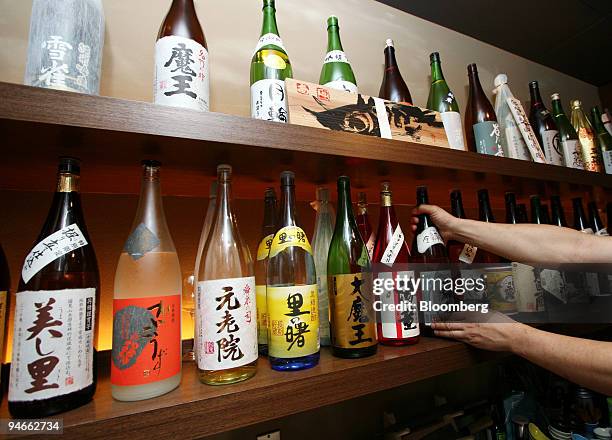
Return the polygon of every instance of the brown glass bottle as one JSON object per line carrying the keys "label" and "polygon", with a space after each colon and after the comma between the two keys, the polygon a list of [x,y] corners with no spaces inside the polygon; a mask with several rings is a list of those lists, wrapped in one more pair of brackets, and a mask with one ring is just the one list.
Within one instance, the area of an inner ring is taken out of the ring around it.
{"label": "brown glass bottle", "polygon": [[559,131],[551,113],[548,111],[541,98],[537,81],[531,81],[529,85],[531,104],[529,119],[531,125],[541,147],[545,154],[546,159],[548,163],[556,165],[564,165],[564,160],[560,144]]}
{"label": "brown glass bottle", "polygon": [[476,64],[468,64],[469,91],[468,100],[465,115],[465,132],[469,151],[485,154],[503,156],[503,152],[501,144],[499,127],[493,107],[483,90],[479,80]]}
{"label": "brown glass bottle", "polygon": [[394,45],[392,39],[387,39],[384,51],[385,59],[385,66],[383,80],[380,88],[379,95],[380,98],[390,101],[412,104],[412,98],[409,90],[404,80],[401,75],[399,68],[396,61]]}

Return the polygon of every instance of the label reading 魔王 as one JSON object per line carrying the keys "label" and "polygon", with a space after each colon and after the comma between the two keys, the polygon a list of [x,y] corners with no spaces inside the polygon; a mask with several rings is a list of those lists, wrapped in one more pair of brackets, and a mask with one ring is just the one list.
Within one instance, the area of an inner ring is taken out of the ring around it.
{"label": "label reading \u9b54\u738b", "polygon": [[332,336],[332,346],[348,349],[368,347],[377,344],[375,319],[373,314],[372,291],[372,273],[356,273],[354,274],[342,274],[329,276],[330,294],[330,309]]}
{"label": "label reading \u9b54\u738b", "polygon": [[221,370],[233,368],[248,364],[256,360],[258,354],[256,304],[252,297],[255,292],[255,277],[242,277],[237,278],[204,281],[198,282],[196,301],[198,309],[199,329],[200,333],[198,340],[201,345],[197,350],[198,356],[197,363],[200,370]]}
{"label": "label reading \u9b54\u738b", "polygon": [[417,235],[416,239],[418,252],[422,254],[426,251],[432,246],[436,244],[444,244],[443,240],[436,227],[430,226]]}
{"label": "label reading \u9b54\u738b", "polygon": [[263,47],[267,46],[272,45],[276,46],[280,48],[284,51],[286,51],[281,38],[276,34],[272,33],[268,33],[261,36],[255,48],[254,53],[258,51]]}
{"label": "label reading \u9b54\u738b", "polygon": [[256,285],[256,298],[257,320],[257,324],[258,344],[264,345],[268,343],[268,317],[267,308],[266,289],[266,285]]}
{"label": "label reading \u9b54\u738b", "polygon": [[9,387],[9,401],[19,401],[23,402],[50,398],[75,392],[93,384],[93,365],[96,289],[92,288],[76,289],[28,291],[17,292],[16,298],[12,360]]}
{"label": "label reading \u9b54\u738b", "polygon": [[269,343],[268,350],[269,356],[279,358],[294,358],[306,356],[318,352],[320,348],[319,337],[319,322],[317,284],[279,287],[267,286],[267,301],[269,320]]}
{"label": "label reading \u9b54\u738b", "polygon": [[574,139],[561,139],[560,143],[562,147],[565,166],[578,169],[584,169],[584,165],[580,149],[580,145],[578,140]]}
{"label": "label reading \u9b54\u738b", "polygon": [[207,49],[197,42],[188,38],[177,36],[166,36],[156,42],[155,51],[155,69],[154,100],[155,104],[187,108],[203,111],[209,111],[209,87],[208,54]]}
{"label": "label reading \u9b54\u738b", "polygon": [[405,242],[404,239],[404,235],[400,226],[399,222],[393,234],[391,240],[389,241],[381,259],[381,263],[390,266],[394,264],[396,258]]}
{"label": "label reading \u9b54\u738b", "polygon": [[53,233],[34,246],[26,258],[22,270],[22,279],[26,283],[37,273],[48,264],[60,257],[88,244],[88,243],[77,224],[74,223]]}
{"label": "label reading \u9b54\u738b", "polygon": [[542,147],[544,151],[545,157],[548,163],[555,165],[564,165],[562,151],[561,153],[559,138],[559,132],[556,130],[546,130],[542,132],[542,139],[543,143]]}
{"label": "label reading \u9b54\u738b", "polygon": [[300,247],[312,255],[312,249],[305,232],[299,226],[287,226],[280,229],[275,235],[270,246],[269,257],[270,258],[274,257],[287,248],[295,246]]}
{"label": "label reading \u9b54\u738b", "polygon": [[129,236],[124,246],[124,251],[128,253],[134,261],[135,261],[141,258],[147,253],[153,250],[159,246],[160,241],[156,234],[147,227],[144,223],[140,223]]}
{"label": "label reading \u9b54\u738b", "polygon": [[458,112],[449,111],[441,113],[442,120],[449,144],[452,149],[461,150],[465,150],[463,132],[461,117]]}
{"label": "label reading \u9b54\u738b", "polygon": [[499,156],[503,157],[503,151],[500,140],[500,131],[498,123],[493,121],[485,121],[473,125],[473,130],[475,138],[476,148],[478,153]]}
{"label": "label reading \u9b54\u738b", "polygon": [[612,174],[612,150],[604,150],[606,151],[602,151],[602,153],[604,164],[606,174]]}
{"label": "label reading \u9b54\u738b", "polygon": [[121,386],[142,385],[167,379],[179,373],[181,369],[181,295],[174,295],[134,298],[122,298],[113,300],[113,333],[111,375],[111,384]]}
{"label": "label reading \u9b54\u738b", "polygon": [[384,286],[390,282],[394,287],[391,289],[383,288],[381,292],[376,292],[378,296],[377,300],[380,301],[380,306],[376,307],[377,317],[377,322],[380,323],[381,335],[383,338],[402,339],[415,337],[419,335],[419,320],[417,306],[417,299],[416,292],[410,291],[409,287],[414,279],[415,275],[414,271],[401,271],[397,272],[382,272],[376,274],[376,286]]}
{"label": "label reading \u9b54\u738b", "polygon": [[251,117],[256,119],[286,123],[288,120],[286,92],[284,81],[276,79],[263,79],[254,83],[251,87]]}
{"label": "label reading \u9b54\u738b", "polygon": [[472,264],[475,258],[477,251],[478,247],[466,243],[463,248],[458,258],[459,260],[460,261],[468,264]]}

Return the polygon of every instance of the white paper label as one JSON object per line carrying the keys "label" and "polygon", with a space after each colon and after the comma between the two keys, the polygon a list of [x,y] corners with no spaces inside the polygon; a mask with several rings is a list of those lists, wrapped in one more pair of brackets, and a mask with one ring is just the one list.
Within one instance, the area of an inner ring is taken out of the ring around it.
{"label": "white paper label", "polygon": [[462,123],[460,114],[457,112],[441,112],[441,117],[447,137],[451,149],[460,150],[465,150]]}
{"label": "white paper label", "polygon": [[545,130],[542,134],[543,146],[544,152],[548,163],[555,165],[564,165],[563,158],[560,148],[559,141],[559,132],[556,130]]}
{"label": "white paper label", "polygon": [[71,393],[83,389],[93,383],[93,343],[95,320],[95,288],[47,291],[25,291],[17,293],[16,299],[12,357],[9,390],[9,401],[30,401],[50,398]]}
{"label": "white paper label", "polygon": [[62,256],[88,244],[76,222],[63,228],[48,236],[42,241],[35,245],[26,258],[22,270],[22,279],[26,283],[37,273],[47,265],[56,259]]}
{"label": "white paper label", "polygon": [[444,244],[443,240],[438,231],[436,227],[430,226],[417,235],[416,239],[418,252],[422,254],[428,249],[432,246],[436,244]]}
{"label": "white paper label", "polygon": [[287,123],[288,120],[287,115],[287,104],[285,84],[284,81],[276,79],[265,79],[255,82],[251,87],[251,117],[257,119]]}
{"label": "white paper label", "polygon": [[381,98],[373,97],[375,103],[376,113],[379,124],[380,133],[382,138],[392,139],[392,135],[385,103]]}
{"label": "white paper label", "polygon": [[[376,274],[376,278],[383,280],[381,285],[385,285],[385,279],[394,279],[394,289],[384,289],[384,291],[378,298],[381,304],[377,319],[381,323],[382,337],[386,338],[401,339],[419,336],[419,321],[417,309],[417,296],[410,293],[407,288],[412,286],[411,281],[415,276],[414,271],[402,271],[400,272],[384,272]],[[401,310],[393,310],[397,305],[401,306]],[[404,278],[409,284],[403,285]],[[402,280],[402,284],[398,285],[397,280]]]}
{"label": "white paper label", "polygon": [[256,310],[255,299],[255,277],[250,277],[204,281],[198,283],[196,302],[196,318],[198,322],[198,328],[201,333],[198,337],[197,357],[198,367],[203,370],[221,370],[237,367],[248,364],[257,359],[258,351]]}
{"label": "white paper label", "polygon": [[595,235],[604,236],[609,236],[609,234],[606,228],[603,228],[601,229],[595,233]]}
{"label": "white paper label", "polygon": [[157,104],[204,111],[209,111],[209,62],[207,49],[197,42],[187,38],[176,36],[166,36],[156,42],[155,51],[155,68],[154,101]]}
{"label": "white paper label", "polygon": [[606,174],[612,174],[612,150],[606,150],[602,152]]}
{"label": "white paper label", "polygon": [[267,33],[260,37],[255,49],[254,52],[255,53],[260,49],[265,46],[274,45],[282,49],[286,52],[286,50],[284,46],[281,37],[273,33]]}
{"label": "white paper label", "polygon": [[582,155],[579,142],[577,139],[563,139],[560,141],[563,150],[563,154],[565,162],[565,166],[578,169],[584,169],[584,164],[582,159]]}
{"label": "white paper label", "polygon": [[404,234],[399,224],[398,224],[385,250],[381,259],[381,263],[389,266],[393,265],[397,256],[405,242]]}
{"label": "white paper label", "polygon": [[504,122],[505,129],[504,130],[506,145],[505,144],[507,156],[514,159],[526,160],[530,161],[532,160],[531,155],[524,140],[519,128],[514,120],[512,113],[507,113]]}
{"label": "white paper label", "polygon": [[332,81],[325,84],[323,86],[328,87],[334,89],[348,92],[353,93],[358,93],[358,89],[356,85],[348,81],[340,80],[335,80],[337,81]]}
{"label": "white paper label", "polygon": [[533,161],[540,163],[546,163],[545,157],[531,126],[522,106],[519,100],[513,97],[509,97],[507,100],[508,105],[517,124],[532,157]]}
{"label": "white paper label", "polygon": [[472,264],[475,258],[477,251],[477,247],[470,244],[465,244],[458,258],[459,260],[460,261],[468,264]]}
{"label": "white paper label", "polygon": [[339,50],[334,50],[327,53],[324,59],[324,64],[334,62],[340,62],[349,63],[345,53],[343,51]]}

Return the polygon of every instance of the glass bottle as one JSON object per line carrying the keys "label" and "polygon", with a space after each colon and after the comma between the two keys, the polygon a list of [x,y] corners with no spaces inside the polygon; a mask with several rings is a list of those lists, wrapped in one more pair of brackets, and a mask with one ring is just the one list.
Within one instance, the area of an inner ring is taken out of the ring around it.
{"label": "glass bottle", "polygon": [[356,221],[363,240],[365,241],[370,259],[372,259],[376,236],[370,222],[367,206],[368,206],[365,192],[358,192],[357,216]]}
{"label": "glass bottle", "polygon": [[530,195],[531,218],[531,223],[536,224],[546,224],[543,218],[541,201],[539,195]]}
{"label": "glass bottle", "polygon": [[562,227],[567,227],[567,224],[563,208],[560,197],[558,195],[554,195],[550,197],[551,203],[551,224],[556,225]]}
{"label": "glass bottle", "polygon": [[514,193],[510,192],[506,192],[505,195],[506,220],[506,224],[519,224],[517,212],[518,208],[516,202],[516,197]]}
{"label": "glass bottle", "polygon": [[508,79],[506,74],[500,74],[495,77],[493,94],[495,95],[495,102],[494,106],[497,119],[499,123],[501,142],[505,157],[532,161],[531,155],[519,127],[509,106],[507,100],[514,97],[508,85]]}
{"label": "glass bottle", "polygon": [[155,46],[155,65],[154,98],[155,104],[186,108],[202,111],[209,111],[209,58],[206,40],[196,13],[193,0],[172,0],[171,6],[160,28]]}
{"label": "glass bottle", "polygon": [[221,385],[234,383],[245,380],[255,375],[258,354],[256,308],[254,268],[249,248],[243,241],[232,205],[231,183],[232,169],[230,165],[218,165],[217,170],[217,201],[213,221],[203,251],[196,279],[196,316],[198,335],[196,348],[198,375],[201,382],[211,385]]}
{"label": "glass bottle", "polygon": [[111,393],[115,399],[123,401],[134,401],[147,399],[167,393],[179,385],[181,378],[181,301],[182,279],[178,256],[166,222],[160,187],[160,163],[153,160],[142,161],[143,173],[139,203],[133,225],[120,256],[115,275],[113,309],[113,341],[111,361]]}
{"label": "glass bottle", "polygon": [[[469,244],[465,244],[454,240],[450,240],[447,244],[447,248],[450,262],[455,263],[463,262],[469,264],[473,262],[477,252],[477,248]],[[460,189],[455,189],[450,192],[451,212],[452,215],[458,218],[465,219],[466,217],[462,201],[462,195]]]}
{"label": "glass bottle", "polygon": [[[10,278],[10,273],[6,256],[0,244],[0,367],[4,359],[4,354],[6,345],[5,338],[7,338],[10,304],[10,289],[11,285]],[[2,376],[0,370],[0,402],[2,401],[5,385],[7,378]]]}
{"label": "glass bottle", "polygon": [[[490,205],[489,194],[487,189],[481,189],[477,192],[479,207],[479,221],[486,222],[495,223],[495,219]],[[475,262],[479,263],[488,264],[498,263],[501,261],[500,257],[484,249],[479,249]]]}
{"label": "glass bottle", "polygon": [[526,204],[522,203],[518,204],[517,205],[517,222],[520,223],[529,223],[527,212]]}
{"label": "glass bottle", "polygon": [[353,71],[341,44],[339,32],[338,18],[332,15],[327,20],[327,26],[328,38],[327,51],[321,71],[319,83],[330,88],[354,93],[358,93],[357,83]]}
{"label": "glass bottle", "polygon": [[541,98],[537,81],[531,81],[529,85],[531,104],[529,119],[531,125],[545,155],[547,163],[555,165],[564,165],[564,160],[559,141],[559,132],[552,116],[545,106]]}
{"label": "glass bottle", "polygon": [[359,358],[375,354],[377,349],[376,325],[373,306],[372,277],[370,262],[366,246],[357,227],[352,206],[350,192],[350,182],[348,176],[340,176],[338,180],[338,215],[330,247],[327,268],[329,290],[329,305],[333,355],[344,358]]}
{"label": "glass bottle", "polygon": [[607,230],[604,226],[599,215],[599,210],[598,210],[596,202],[592,201],[588,203],[589,219],[589,223],[591,226],[591,228],[596,235],[608,236],[609,234]]}
{"label": "glass bottle", "polygon": [[597,138],[604,165],[605,174],[612,174],[612,136],[606,129],[602,121],[602,116],[597,105],[591,108],[591,119],[593,122],[593,128]]}
{"label": "glass bottle", "polygon": [[584,233],[592,234],[594,233],[593,229],[589,225],[583,208],[582,197],[572,198],[573,209],[574,225],[574,229]]}
{"label": "glass bottle", "polygon": [[578,136],[574,128],[565,114],[562,105],[558,92],[551,95],[552,103],[552,113],[559,131],[559,140],[563,153],[565,166],[580,169],[584,169],[584,164],[582,158],[582,153]]}
{"label": "glass bottle", "polygon": [[288,108],[285,83],[285,78],[292,78],[292,69],[290,61],[278,31],[275,14],[275,0],[263,0],[263,21],[261,34],[253,55],[250,68],[251,102],[251,118],[288,123]]}
{"label": "glass bottle", "polygon": [[[11,371],[9,382],[8,405],[12,416],[18,418],[43,417],[78,407],[90,401],[95,391],[97,380],[97,352],[95,345],[98,326],[100,286],[97,260],[84,220],[79,192],[80,160],[64,156],[59,163],[57,185],[50,210],[36,243],[25,259],[17,292],[14,320]],[[45,375],[31,374],[40,368],[44,368]]]}
{"label": "glass bottle", "polygon": [[384,51],[385,59],[384,75],[379,92],[379,97],[388,101],[404,103],[412,105],[412,98],[409,90],[403,78],[402,77],[396,60],[394,44],[392,39],[387,39]]}
{"label": "glass bottle", "polygon": [[269,342],[268,355],[272,369],[282,371],[292,371],[310,368],[318,364],[320,353],[318,300],[316,271],[311,247],[306,234],[299,225],[295,204],[295,176],[293,172],[285,171],[280,175],[281,187],[281,198],[278,228],[270,248],[267,279],[267,307],[269,315]]}
{"label": "glass bottle", "polygon": [[584,113],[581,106],[581,101],[577,100],[572,100],[571,105],[572,109],[571,114],[571,122],[577,133],[581,148],[583,162],[586,170],[597,172],[602,172],[602,165],[599,152],[596,135],[588,119]]}

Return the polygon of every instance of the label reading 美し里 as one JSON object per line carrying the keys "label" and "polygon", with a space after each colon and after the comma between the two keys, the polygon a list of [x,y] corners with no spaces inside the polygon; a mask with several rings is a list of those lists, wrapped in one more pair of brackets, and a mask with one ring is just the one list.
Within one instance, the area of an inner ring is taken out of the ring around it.
{"label": "label reading \u7f8e\u3057\u91cc", "polygon": [[374,307],[377,314],[377,322],[380,323],[381,336],[384,338],[399,339],[411,338],[419,335],[419,322],[416,292],[410,290],[411,283],[415,276],[414,271],[401,271],[397,272],[383,272],[375,274],[377,286],[393,285],[392,289],[383,288],[381,292],[375,292],[377,296],[378,305]]}
{"label": "label reading \u7f8e\u3057\u91cc", "polygon": [[584,165],[581,152],[580,147],[579,141],[575,139],[561,139],[560,143],[562,147],[565,164],[566,167],[574,168],[579,169],[584,169]]}
{"label": "label reading \u7f8e\u3057\u91cc", "polygon": [[268,350],[269,356],[279,358],[296,358],[310,355],[318,352],[320,348],[319,335],[319,321],[317,284],[309,285],[283,286],[284,287],[267,286],[267,301],[269,320],[269,343]]}
{"label": "label reading \u7f8e\u3057\u91cc", "polygon": [[111,375],[111,384],[121,386],[142,385],[167,379],[181,372],[181,296],[176,294],[163,296],[113,299],[113,333]]}
{"label": "label reading \u7f8e\u3057\u91cc", "polygon": [[281,37],[276,34],[272,33],[268,33],[261,36],[255,48],[254,53],[258,51],[263,47],[267,46],[272,45],[276,46],[280,48],[284,51],[286,51],[282,41]]}
{"label": "label reading \u7f8e\u3057\u91cc", "polygon": [[473,130],[475,139],[476,147],[478,153],[504,157],[503,156],[503,151],[500,140],[500,131],[498,123],[493,121],[485,121],[473,125]]}
{"label": "label reading \u7f8e\u3057\u91cc", "polygon": [[262,79],[251,85],[251,117],[256,119],[286,123],[288,120],[288,111],[285,85],[284,81],[276,79]]}
{"label": "label reading \u7f8e\u3057\u91cc", "polygon": [[371,346],[377,344],[375,319],[373,311],[372,292],[372,273],[356,273],[354,274],[342,274],[329,276],[330,294],[330,310],[332,337],[332,346],[348,349],[357,349]]}
{"label": "label reading \u7f8e\u3057\u91cc", "polygon": [[91,385],[94,379],[93,372],[94,333],[96,310],[96,288],[83,288],[78,289],[27,291],[18,292],[16,298],[12,360],[9,387],[9,400],[23,402],[50,398],[75,392]]}
{"label": "label reading \u7f8e\u3057\u91cc", "polygon": [[441,117],[447,137],[451,149],[460,150],[465,150],[462,123],[460,114],[457,112],[450,111],[441,113]]}
{"label": "label reading \u7f8e\u3057\u91cc", "polygon": [[444,244],[443,240],[436,227],[431,226],[424,229],[421,233],[417,235],[416,239],[418,252],[422,254],[426,251],[432,246],[436,244]]}
{"label": "label reading \u7f8e\u3057\u91cc", "polygon": [[270,246],[269,259],[274,257],[287,248],[297,246],[312,254],[312,249],[305,232],[299,226],[287,226],[280,229],[275,235]]}
{"label": "label reading \u7f8e\u3057\u91cc", "polygon": [[155,104],[187,108],[202,111],[209,111],[209,92],[208,51],[199,43],[188,38],[177,36],[167,36],[157,40],[155,48],[155,69],[154,100]]}
{"label": "label reading \u7f8e\u3057\u91cc", "polygon": [[267,303],[266,294],[266,285],[256,285],[256,298],[257,320],[257,324],[258,344],[264,345],[268,343],[268,333],[267,335],[268,323]]}
{"label": "label reading \u7f8e\u3057\u91cc", "polygon": [[393,234],[391,239],[387,245],[381,259],[381,263],[389,266],[393,265],[401,249],[405,242],[403,233],[399,223],[398,224]]}
{"label": "label reading \u7f8e\u3057\u91cc", "polygon": [[560,147],[559,136],[559,132],[556,130],[546,130],[541,133],[543,143],[542,147],[544,151],[545,157],[549,164],[558,165],[564,165],[563,156]]}
{"label": "label reading \u7f8e\u3057\u91cc", "polygon": [[203,281],[198,283],[196,299],[196,304],[198,308],[199,332],[198,340],[201,345],[197,350],[198,356],[197,361],[198,367],[202,370],[221,370],[233,368],[248,364],[256,360],[258,355],[256,304],[252,297],[255,293],[255,277],[242,277],[237,278]]}
{"label": "label reading \u7f8e\u3057\u91cc", "polygon": [[606,174],[612,174],[612,150],[604,150],[606,151],[602,151],[602,153],[604,164]]}

